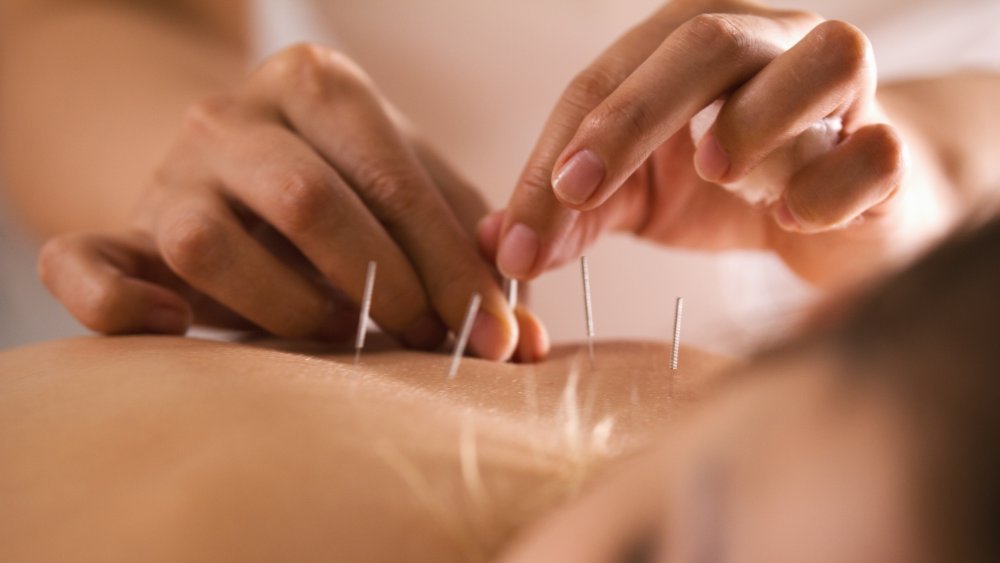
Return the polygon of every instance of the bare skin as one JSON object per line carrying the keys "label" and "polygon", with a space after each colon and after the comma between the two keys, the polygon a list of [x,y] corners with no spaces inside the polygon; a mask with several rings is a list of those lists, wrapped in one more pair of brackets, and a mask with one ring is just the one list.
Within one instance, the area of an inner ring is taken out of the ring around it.
{"label": "bare skin", "polygon": [[904,416],[888,395],[847,389],[815,349],[797,358],[757,365],[674,428],[660,447],[615,469],[580,498],[553,512],[510,545],[501,562],[566,561],[601,563],[636,560],[663,563],[682,561],[768,562],[867,563],[914,563],[935,560],[928,556],[928,534],[921,533],[911,483],[914,443]]}
{"label": "bare skin", "polygon": [[[690,349],[682,350],[680,372],[666,370],[669,347],[652,343],[601,343],[593,372],[579,346],[557,348],[549,362],[525,367],[466,358],[456,381],[446,379],[447,356],[373,348],[356,367],[350,356],[309,344],[259,343],[255,346],[163,337],[126,337],[112,339],[92,338],[48,343],[0,354],[0,498],[0,558],[6,561],[143,559],[148,560],[316,559],[447,561],[484,560],[495,555],[513,534],[585,485],[606,466],[640,448],[689,405],[695,404],[727,361]],[[575,396],[566,397],[567,381],[576,370]]]}
{"label": "bare skin", "polygon": [[682,350],[680,372],[665,370],[668,347],[653,343],[600,343],[596,369],[590,370],[581,346],[557,348],[548,362],[524,367],[467,359],[455,381],[445,379],[447,357],[389,349],[371,352],[355,367],[350,356],[302,343],[229,344],[167,337],[86,338],[49,343],[0,354],[0,497],[0,555],[6,561],[91,560],[201,560],[500,561],[510,563],[537,561],[719,561],[920,562],[926,547],[910,487],[913,446],[906,421],[889,395],[843,385],[821,348],[731,371],[729,362],[689,349]]}

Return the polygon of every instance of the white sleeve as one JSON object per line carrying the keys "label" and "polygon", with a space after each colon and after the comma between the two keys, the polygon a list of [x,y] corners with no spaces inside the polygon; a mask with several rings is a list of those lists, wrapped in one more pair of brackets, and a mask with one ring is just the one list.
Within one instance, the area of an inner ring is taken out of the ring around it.
{"label": "white sleeve", "polygon": [[289,45],[304,41],[315,42],[336,48],[339,46],[328,25],[327,17],[312,0],[252,0],[250,4],[251,29],[253,36],[254,60],[261,60]]}
{"label": "white sleeve", "polygon": [[895,18],[886,18],[865,31],[872,41],[881,79],[888,79],[932,76],[966,69],[986,69],[1000,71],[1000,2],[991,0],[905,2],[897,7]]}
{"label": "white sleeve", "polygon": [[764,0],[767,4],[780,7],[812,11],[828,19],[839,19],[858,26],[872,41],[881,80],[933,76],[966,69],[988,69],[1000,71],[1000,0]]}

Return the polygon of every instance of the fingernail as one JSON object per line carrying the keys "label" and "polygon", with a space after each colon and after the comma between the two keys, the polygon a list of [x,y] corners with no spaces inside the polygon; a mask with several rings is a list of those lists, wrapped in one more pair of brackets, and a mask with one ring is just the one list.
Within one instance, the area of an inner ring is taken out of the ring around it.
{"label": "fingernail", "polygon": [[534,265],[539,249],[539,239],[535,231],[526,225],[518,223],[510,229],[500,245],[497,258],[497,265],[505,276],[513,278],[522,278],[528,275]]}
{"label": "fingernail", "polygon": [[479,357],[492,360],[507,360],[512,353],[515,343],[511,342],[512,338],[508,331],[504,329],[503,323],[496,317],[485,311],[479,311],[469,338],[470,347]]}
{"label": "fingernail", "polygon": [[419,318],[402,334],[403,343],[409,347],[421,350],[432,350],[438,347],[443,341],[447,335],[447,328],[441,320],[434,314],[426,314]]}
{"label": "fingernail", "polygon": [[189,320],[186,312],[174,308],[164,307],[156,307],[147,314],[144,325],[145,329],[150,332],[162,334],[183,334],[187,331]]}
{"label": "fingernail", "polygon": [[605,166],[601,159],[593,152],[589,150],[581,150],[569,159],[557,172],[552,182],[553,188],[559,198],[564,201],[574,205],[582,204],[592,197],[604,179],[605,175]]}
{"label": "fingernail", "polygon": [[776,222],[783,229],[787,231],[800,231],[802,226],[791,212],[785,200],[780,200],[776,206],[773,214]]}
{"label": "fingernail", "polygon": [[695,165],[700,176],[704,179],[711,182],[716,182],[720,180],[728,173],[730,166],[730,161],[728,156],[714,135],[710,131],[702,140],[697,149],[695,157]]}

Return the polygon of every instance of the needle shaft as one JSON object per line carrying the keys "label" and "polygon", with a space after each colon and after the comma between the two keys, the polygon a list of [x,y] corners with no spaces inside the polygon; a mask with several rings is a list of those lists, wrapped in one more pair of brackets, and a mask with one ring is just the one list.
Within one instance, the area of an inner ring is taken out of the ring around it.
{"label": "needle shaft", "polygon": [[584,299],[585,317],[588,346],[588,350],[591,363],[594,361],[594,339],[595,335],[593,318],[591,289],[589,271],[589,264],[586,255],[580,257]]}
{"label": "needle shaft", "polygon": [[683,311],[683,297],[677,297],[675,304],[675,314],[673,336],[671,354],[670,366],[672,370],[677,370],[679,357],[681,327]]}
{"label": "needle shaft", "polygon": [[478,293],[474,293],[471,298],[468,307],[461,331],[457,340],[452,359],[448,372],[448,377],[453,380],[457,375],[461,360],[464,354],[467,343],[481,303],[481,295]]}
{"label": "needle shaft", "polygon": [[359,363],[362,350],[364,347],[368,326],[377,266],[376,261],[369,261],[367,266],[364,289],[355,342],[355,363]]}

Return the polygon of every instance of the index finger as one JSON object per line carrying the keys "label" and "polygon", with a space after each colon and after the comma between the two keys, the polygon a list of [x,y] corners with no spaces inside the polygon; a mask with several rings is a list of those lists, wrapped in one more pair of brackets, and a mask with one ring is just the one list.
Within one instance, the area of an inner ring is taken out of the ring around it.
{"label": "index finger", "polygon": [[[762,19],[788,17],[794,12],[779,11],[744,3],[677,3],[671,4],[620,39],[570,84],[551,116],[516,188],[500,236],[497,265],[506,276],[529,280],[583,246],[607,228],[628,228],[646,211],[644,203],[635,204],[636,197],[607,199],[609,190],[602,190],[600,207],[587,207],[585,211],[575,211],[559,200],[552,187],[554,166],[564,158],[571,160],[560,165],[559,178],[573,176],[571,183],[618,188],[633,180],[640,191],[631,190],[633,196],[641,192],[643,180],[640,166],[650,152],[670,135],[645,130],[638,124],[658,116],[655,111],[643,112],[651,108],[638,104],[624,107],[619,124],[614,120],[604,120],[601,109],[613,106],[609,101],[628,96],[638,83],[649,82],[653,57],[671,59],[679,68],[703,65],[705,56],[688,60],[674,52],[670,40],[678,29],[702,15],[710,20],[723,18],[702,14],[713,10],[736,16],[758,16]],[[617,146],[617,153],[629,153],[628,163],[609,174],[601,156],[590,150],[570,151],[568,146],[579,140],[580,131],[594,130],[585,126],[588,121],[616,124],[628,135],[609,136],[609,142]],[[717,97],[719,88],[699,84],[699,88],[690,88],[699,97],[712,89]],[[674,104],[684,106],[674,95],[655,101],[659,106]],[[691,116],[710,102],[714,96],[690,111]],[[680,79],[677,83],[682,89],[690,83]],[[722,71],[716,81],[726,79]]]}
{"label": "index finger", "polygon": [[[316,46],[301,46],[273,70],[279,74],[274,80],[262,79],[258,85],[269,98],[278,100],[282,117],[337,170],[401,249],[419,276],[428,298],[443,321],[456,333],[462,327],[469,296],[478,292],[484,301],[469,343],[477,354],[490,359],[507,359],[513,353],[518,333],[516,320],[486,262],[479,257],[475,245],[418,159],[417,155],[393,124],[374,88],[360,70],[334,52]],[[375,292],[372,317],[378,318],[381,311],[399,304]]]}
{"label": "index finger", "polygon": [[542,133],[519,179],[504,217],[496,261],[499,269],[505,276],[518,279],[530,279],[544,271],[557,251],[553,242],[563,240],[579,219],[581,212],[565,207],[552,192],[551,181],[553,165],[565,146],[574,135],[584,117],[622,83],[659,44],[676,20],[654,16],[631,30],[616,42],[569,84],[546,123]]}

